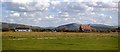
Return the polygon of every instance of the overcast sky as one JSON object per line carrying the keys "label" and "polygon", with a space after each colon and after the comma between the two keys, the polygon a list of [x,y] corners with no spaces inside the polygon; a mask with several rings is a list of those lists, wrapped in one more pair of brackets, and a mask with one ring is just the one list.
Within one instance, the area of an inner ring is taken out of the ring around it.
{"label": "overcast sky", "polygon": [[60,25],[72,23],[87,24],[99,24],[114,25],[118,25],[118,0],[1,0],[0,3],[1,6],[0,7],[1,10],[0,11],[1,12],[0,15],[2,12],[2,16],[1,14],[0,17],[2,20],[0,20],[1,23],[1,21],[3,22],[14,23],[30,25],[44,27],[55,27]]}

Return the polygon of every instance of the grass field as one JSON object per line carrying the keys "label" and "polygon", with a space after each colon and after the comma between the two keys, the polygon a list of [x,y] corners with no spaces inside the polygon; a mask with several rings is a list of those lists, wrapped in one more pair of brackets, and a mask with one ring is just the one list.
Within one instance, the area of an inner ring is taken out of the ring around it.
{"label": "grass field", "polygon": [[118,34],[116,33],[85,33],[69,32],[70,33],[66,32],[4,32],[2,33],[3,47],[2,45],[4,51],[5,50],[117,50],[118,48]]}

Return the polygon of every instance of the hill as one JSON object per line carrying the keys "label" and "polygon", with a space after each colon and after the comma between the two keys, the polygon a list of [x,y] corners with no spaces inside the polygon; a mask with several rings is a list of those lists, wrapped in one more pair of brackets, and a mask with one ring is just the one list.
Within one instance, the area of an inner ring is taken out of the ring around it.
{"label": "hill", "polygon": [[[46,29],[50,29],[61,28],[65,26],[66,26],[68,30],[79,30],[79,28],[81,24],[74,23],[70,23],[70,24],[61,25],[57,27],[41,27],[35,26],[31,26],[34,30],[34,28],[37,29],[41,29],[39,28]],[[108,30],[117,28],[117,26],[112,26],[101,24],[90,24],[92,28],[95,28],[97,30]],[[4,23],[3,21],[2,26],[2,28],[8,28],[12,29],[17,26],[30,26],[28,25],[21,24],[9,23]]]}
{"label": "hill", "polygon": [[[110,26],[102,24],[90,24],[92,28],[95,28],[97,30],[107,30],[117,28],[114,26]],[[67,30],[79,30],[79,28],[81,24],[73,23],[69,24],[67,24],[59,26],[56,28],[61,28],[65,26],[69,29]]]}
{"label": "hill", "polygon": [[[30,26],[30,25],[19,24],[11,23],[4,23],[3,21],[2,26],[2,28],[8,28],[12,29],[17,26]],[[41,28],[36,26],[35,26],[31,26],[33,28]]]}

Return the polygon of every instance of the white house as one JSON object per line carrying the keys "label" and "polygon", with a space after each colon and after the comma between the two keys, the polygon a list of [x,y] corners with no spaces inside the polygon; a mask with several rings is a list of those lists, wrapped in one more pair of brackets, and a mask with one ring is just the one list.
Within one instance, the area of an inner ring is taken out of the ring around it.
{"label": "white house", "polygon": [[31,32],[32,31],[30,26],[18,26],[14,28],[15,30],[15,32]]}

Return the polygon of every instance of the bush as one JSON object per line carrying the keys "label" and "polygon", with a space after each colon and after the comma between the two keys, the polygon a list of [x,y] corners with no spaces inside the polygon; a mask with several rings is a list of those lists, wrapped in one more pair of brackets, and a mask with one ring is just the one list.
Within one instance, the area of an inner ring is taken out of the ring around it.
{"label": "bush", "polygon": [[92,32],[96,32],[98,31],[94,28],[92,28]]}
{"label": "bush", "polygon": [[43,31],[41,30],[43,29],[39,29],[35,28],[36,29],[32,29],[32,31],[37,32]]}
{"label": "bush", "polygon": [[11,30],[8,28],[2,28],[3,33],[4,32],[9,31]]}

